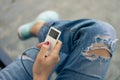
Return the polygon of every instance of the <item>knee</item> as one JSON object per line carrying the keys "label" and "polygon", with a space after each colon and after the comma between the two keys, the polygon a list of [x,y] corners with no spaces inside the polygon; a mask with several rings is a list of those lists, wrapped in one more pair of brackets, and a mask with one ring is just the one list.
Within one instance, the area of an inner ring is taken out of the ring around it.
{"label": "knee", "polygon": [[[104,44],[109,48],[113,46],[116,42],[118,40],[117,37],[116,32],[113,26],[108,23],[98,20],[90,20],[90,22],[94,23],[90,25],[91,26],[86,27],[86,30],[81,32],[83,32],[83,35],[84,37],[89,39],[90,40],[94,41],[94,43],[100,43]],[[84,27],[83,31],[85,29]]]}
{"label": "knee", "polygon": [[83,26],[80,31],[80,39],[85,40],[83,41],[80,40],[80,44],[88,45],[86,46],[87,48],[88,49],[84,51],[83,54],[84,55],[88,57],[89,57],[93,55],[104,57],[110,58],[111,57],[113,52],[114,52],[117,39],[116,32],[113,27],[109,24],[105,22],[97,20],[90,20],[86,22]]}
{"label": "knee", "polygon": [[106,22],[98,20],[90,19],[92,20],[90,20],[84,24],[85,27],[82,27],[85,29],[86,28],[86,33],[90,33],[99,34],[107,34],[111,36],[116,36],[116,32],[113,26]]}
{"label": "knee", "polygon": [[90,19],[86,19],[88,20],[84,20],[84,21],[79,23],[79,25],[75,25],[78,27],[76,28],[73,27],[74,30],[75,28],[74,32],[75,30],[75,33],[73,37],[74,40],[77,40],[84,36],[84,37],[88,37],[88,39],[91,35],[91,37],[94,36],[101,35],[105,35],[106,33],[106,35],[111,37],[112,38],[116,38],[116,32],[114,28],[112,27],[113,26],[105,22],[98,20]]}

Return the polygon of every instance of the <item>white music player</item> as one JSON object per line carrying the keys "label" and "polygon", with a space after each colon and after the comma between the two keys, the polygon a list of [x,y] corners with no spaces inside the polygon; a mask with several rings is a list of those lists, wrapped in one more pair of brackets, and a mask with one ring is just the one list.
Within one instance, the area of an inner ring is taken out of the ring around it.
{"label": "white music player", "polygon": [[52,49],[53,49],[57,42],[61,34],[61,33],[62,32],[57,29],[53,27],[51,27],[47,34],[45,41],[45,42],[48,41],[50,42],[50,47],[47,53],[46,54],[47,57]]}

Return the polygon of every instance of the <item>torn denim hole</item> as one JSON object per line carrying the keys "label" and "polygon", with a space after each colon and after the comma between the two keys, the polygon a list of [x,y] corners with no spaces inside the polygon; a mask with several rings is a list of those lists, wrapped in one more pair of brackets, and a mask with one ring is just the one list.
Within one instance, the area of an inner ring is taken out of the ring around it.
{"label": "torn denim hole", "polygon": [[95,39],[95,43],[105,43],[109,41],[110,40],[110,36],[106,35],[104,36],[96,36]]}
{"label": "torn denim hole", "polygon": [[117,44],[115,43],[119,40],[118,39],[114,39],[111,44],[111,48],[114,44]]}
{"label": "torn denim hole", "polygon": [[29,60],[33,62],[34,62],[34,60],[28,56],[24,54],[23,56],[22,54],[19,58],[20,60],[21,58],[22,55],[22,61],[23,60]]}
{"label": "torn denim hole", "polygon": [[119,39],[115,39],[111,41],[110,46],[111,52],[114,52],[116,47],[116,43],[118,40]]}
{"label": "torn denim hole", "polygon": [[88,59],[92,61],[97,59],[99,57],[97,56],[93,53],[83,52],[83,56],[84,56]]}
{"label": "torn denim hole", "polygon": [[[95,39],[95,43],[91,44],[90,47],[89,47],[85,50],[83,52],[83,56],[84,56],[88,59],[92,61],[98,59],[100,57],[104,59],[108,59],[106,60],[110,59],[111,55],[110,52],[110,48],[109,50],[108,45],[105,45],[109,42],[110,38],[109,36],[96,36]],[[99,50],[104,51],[104,53],[100,53],[99,51],[101,51]],[[103,56],[106,55],[108,56]],[[96,50],[96,51],[95,52],[95,50]],[[99,52],[97,52],[97,51],[98,51]],[[98,53],[99,53],[99,54],[98,55]]]}

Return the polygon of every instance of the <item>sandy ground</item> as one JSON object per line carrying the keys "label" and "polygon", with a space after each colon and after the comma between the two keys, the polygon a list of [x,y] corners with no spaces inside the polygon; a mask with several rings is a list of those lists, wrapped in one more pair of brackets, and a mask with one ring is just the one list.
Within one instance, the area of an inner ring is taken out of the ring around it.
{"label": "sandy ground", "polygon": [[[113,25],[117,32],[118,38],[120,38],[120,29],[119,25],[120,21],[120,8],[119,10],[120,4],[120,0],[0,0],[0,47],[1,47],[14,59],[24,50],[34,45],[38,42],[36,38],[31,39],[26,41],[20,41],[17,36],[17,28],[21,25],[23,24],[31,21],[34,20],[39,13],[46,10],[53,10],[57,11],[60,15],[62,19],[70,20],[82,18],[93,18],[102,20],[108,22]],[[117,49],[114,56],[113,57],[110,67],[105,80],[120,80],[120,56],[119,52],[120,42],[119,40],[117,43]]]}

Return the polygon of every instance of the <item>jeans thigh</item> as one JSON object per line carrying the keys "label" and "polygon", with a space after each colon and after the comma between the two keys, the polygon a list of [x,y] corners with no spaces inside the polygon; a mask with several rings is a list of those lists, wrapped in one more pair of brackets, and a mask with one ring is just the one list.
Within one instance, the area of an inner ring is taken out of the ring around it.
{"label": "jeans thigh", "polygon": [[[110,62],[114,51],[115,49],[116,42],[117,40],[116,33],[113,27],[107,23],[97,20],[90,20],[86,22],[84,20],[81,24],[80,22],[81,25],[76,26],[71,29],[70,30],[72,38],[70,39],[72,39],[70,44],[72,44],[71,47],[71,52],[68,53],[68,59],[66,61],[66,65],[65,63],[64,67],[59,73],[56,79],[57,80],[91,80],[103,80],[107,71],[109,67]],[[110,55],[110,57],[98,56],[94,54],[90,55],[88,55],[88,52],[91,50],[95,50],[97,49],[103,49],[108,51]],[[105,44],[107,47],[106,49],[104,46]]]}

